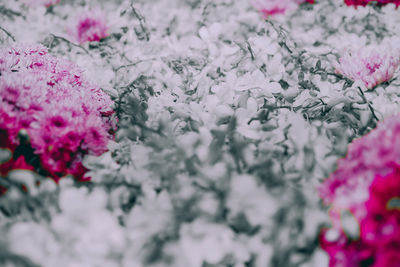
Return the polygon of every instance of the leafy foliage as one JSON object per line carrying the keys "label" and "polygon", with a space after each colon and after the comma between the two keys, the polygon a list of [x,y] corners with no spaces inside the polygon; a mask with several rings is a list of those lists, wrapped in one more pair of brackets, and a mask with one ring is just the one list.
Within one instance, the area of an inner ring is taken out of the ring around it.
{"label": "leafy foliage", "polygon": [[[42,186],[32,185],[27,192],[7,193],[1,205],[3,218],[8,218],[1,228],[6,234],[9,254],[23,255],[44,266],[57,262],[98,266],[321,266],[327,265],[327,256],[319,249],[318,236],[321,228],[329,223],[326,212],[320,204],[316,188],[335,168],[337,159],[345,155],[349,142],[369,132],[377,122],[398,110],[398,70],[393,79],[367,91],[359,81],[353,81],[336,73],[333,63],[340,58],[345,47],[358,47],[395,37],[400,25],[398,11],[391,6],[350,8],[337,1],[319,1],[313,5],[302,5],[282,16],[264,21],[247,1],[174,0],[102,1],[91,4],[105,12],[110,34],[99,41],[77,44],[70,40],[65,30],[67,21],[75,12],[91,5],[85,1],[65,1],[53,6],[50,13],[41,7],[27,9],[18,1],[7,3],[7,9],[19,11],[23,16],[1,18],[3,27],[18,41],[42,42],[53,55],[66,57],[80,66],[114,101],[118,124],[115,142],[109,142],[109,152],[98,157],[88,156],[82,161],[93,180],[82,184],[63,177],[59,185],[45,194],[52,196],[52,205],[30,202],[37,214],[48,212],[49,216],[36,216],[19,207],[20,212],[6,214],[8,206],[25,206],[34,190],[39,192],[35,197],[44,202],[46,197],[41,195]],[[12,38],[4,32],[0,35],[2,44],[13,44]],[[55,248],[44,258],[41,246]],[[27,239],[27,233],[39,233]],[[91,248],[87,255],[82,248]],[[22,241],[26,246],[18,248]]]}

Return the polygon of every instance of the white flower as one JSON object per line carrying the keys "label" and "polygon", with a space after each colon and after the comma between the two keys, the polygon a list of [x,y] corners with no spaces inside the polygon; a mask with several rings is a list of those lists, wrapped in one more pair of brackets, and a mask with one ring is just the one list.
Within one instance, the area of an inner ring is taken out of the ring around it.
{"label": "white flower", "polygon": [[88,193],[86,189],[67,188],[63,188],[61,192],[60,201],[60,208],[64,212],[54,215],[50,224],[43,221],[39,223],[17,223],[12,226],[9,232],[10,247],[11,251],[27,256],[42,266],[49,267],[57,265],[68,266],[76,266],[78,261],[81,265],[101,267],[106,261],[109,267],[114,265],[112,257],[122,253],[126,241],[124,231],[119,224],[116,218],[106,208],[106,196],[104,191],[96,190],[92,193]]}
{"label": "white flower", "polygon": [[231,229],[224,225],[206,222],[201,220],[197,220],[189,224],[185,224],[181,227],[180,234],[181,238],[179,242],[182,250],[184,252],[182,256],[185,256],[191,267],[199,267],[203,266],[203,261],[212,264],[217,264],[222,260],[224,256],[231,252],[234,252],[234,234]]}
{"label": "white flower", "polygon": [[400,55],[397,49],[393,48],[391,45],[383,44],[381,45],[372,45],[358,48],[358,50],[346,51],[343,56],[339,59],[339,63],[335,64],[336,72],[345,76],[355,81],[362,81],[366,88],[371,89],[377,85],[384,82],[389,81],[400,64]]}
{"label": "white flower", "polygon": [[240,175],[232,178],[229,197],[228,196],[227,206],[230,212],[230,216],[234,217],[236,215],[243,213],[246,217],[251,225],[264,225],[269,223],[272,217],[278,209],[279,205],[273,196],[266,191],[262,186],[258,185],[254,177],[247,175]]}

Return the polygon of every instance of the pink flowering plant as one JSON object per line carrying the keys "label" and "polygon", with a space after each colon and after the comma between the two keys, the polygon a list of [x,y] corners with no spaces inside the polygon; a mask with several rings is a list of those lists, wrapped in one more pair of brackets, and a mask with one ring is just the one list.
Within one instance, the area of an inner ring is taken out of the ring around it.
{"label": "pink flowering plant", "polygon": [[71,19],[70,24],[67,29],[70,36],[72,40],[77,42],[80,44],[87,42],[99,41],[104,38],[108,36],[108,27],[106,21],[105,14],[100,10],[87,10],[80,13]]}
{"label": "pink flowering plant", "polygon": [[[399,164],[400,158],[399,148],[400,144],[398,138],[400,131],[399,117],[392,117],[379,124],[377,128],[365,136],[353,142],[349,147],[347,155],[344,159],[339,160],[337,169],[320,187],[320,194],[325,204],[331,206],[330,213],[332,221],[332,229],[322,231],[321,240],[321,246],[330,255],[330,266],[360,266],[367,263],[374,267],[399,266],[394,264],[400,262],[400,256],[396,252],[400,247],[400,168]],[[345,221],[350,218],[350,225]]]}
{"label": "pink flowering plant", "polygon": [[[0,17],[0,43],[15,47],[5,49],[1,58],[0,159],[3,177],[0,181],[9,191],[0,197],[0,265],[53,266],[250,266],[307,267],[370,266],[390,267],[397,263],[398,231],[398,137],[398,118],[386,119],[375,129],[378,121],[400,110],[399,81],[395,70],[392,79],[365,91],[363,80],[336,73],[334,63],[340,57],[338,51],[394,40],[400,31],[399,9],[392,5],[379,7],[372,5],[356,9],[345,5],[343,0],[314,1],[253,1],[261,5],[257,9],[248,1],[170,0],[144,1],[62,1],[51,12],[42,7],[29,9],[19,1],[2,1],[0,8],[6,16]],[[377,59],[362,62],[366,77],[379,80],[367,67],[385,74],[386,61],[395,57],[396,49],[377,50]],[[89,19],[73,20],[80,10],[103,10],[104,15],[95,21],[107,21],[109,37],[102,39],[91,31],[99,24]],[[44,43],[48,50],[41,46],[19,47],[14,43],[27,41]],[[84,176],[94,178],[88,183],[77,183],[71,176],[80,177],[88,168]],[[332,174],[338,159],[344,157],[350,140],[354,140],[346,158],[340,161],[338,171]],[[55,177],[68,175],[56,184],[52,179],[42,179],[35,173]],[[88,79],[93,80],[111,95],[114,103]],[[119,121],[114,143],[113,133],[115,116]],[[22,182],[26,185],[29,195],[17,189]],[[330,210],[321,205],[321,197]]]}
{"label": "pink flowering plant", "polygon": [[358,221],[359,232],[356,238],[349,237],[343,229],[336,229],[338,235],[333,239],[329,237],[329,232],[334,230],[323,231],[321,237],[321,246],[330,256],[330,266],[359,266],[386,267],[392,266],[396,267],[400,266],[400,256],[398,252],[400,245],[400,169],[397,165],[393,171],[385,176],[377,175],[371,184],[368,191],[369,196],[364,206],[367,211],[366,215]]}
{"label": "pink flowering plant", "polygon": [[400,1],[398,0],[344,0],[345,4],[348,6],[356,6],[354,7],[361,6],[367,6],[368,4],[375,3],[381,6],[389,4],[395,4],[397,8],[400,4]]}
{"label": "pink flowering plant", "polygon": [[374,45],[363,47],[356,51],[346,51],[343,56],[339,59],[339,63],[336,63],[336,72],[354,81],[359,80],[364,84],[366,88],[371,89],[378,85],[391,79],[400,64],[400,55],[397,50],[388,45],[382,45],[378,46]]}
{"label": "pink flowering plant", "polygon": [[[113,112],[111,107],[113,102],[100,88],[85,79],[84,73],[78,66],[71,62],[48,54],[47,49],[41,45],[17,45],[12,47],[2,48],[0,52],[0,126],[1,140],[0,147],[8,149],[14,154],[12,159],[1,166],[1,175],[6,175],[10,170],[19,168],[30,169],[57,180],[61,177],[70,174],[81,180],[86,170],[82,164],[82,158],[86,155],[99,155],[107,150],[107,142],[113,136],[109,133],[115,129],[111,116]],[[26,153],[29,146],[33,150],[33,154]]]}

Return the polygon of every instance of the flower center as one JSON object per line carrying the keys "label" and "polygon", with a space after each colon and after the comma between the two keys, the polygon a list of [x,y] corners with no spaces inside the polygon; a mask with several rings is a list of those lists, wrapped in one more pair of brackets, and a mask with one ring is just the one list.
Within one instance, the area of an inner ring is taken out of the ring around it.
{"label": "flower center", "polygon": [[389,210],[396,210],[400,211],[400,197],[394,197],[390,199],[387,203],[386,208]]}
{"label": "flower center", "polygon": [[381,63],[367,63],[366,66],[370,73],[368,74],[371,74],[375,72],[381,65]]}

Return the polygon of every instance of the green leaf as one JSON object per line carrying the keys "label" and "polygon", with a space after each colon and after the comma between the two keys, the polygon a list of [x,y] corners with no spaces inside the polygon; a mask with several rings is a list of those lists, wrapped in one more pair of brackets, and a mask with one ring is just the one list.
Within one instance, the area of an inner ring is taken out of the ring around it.
{"label": "green leaf", "polygon": [[319,69],[321,68],[321,62],[319,59],[316,64],[316,67],[314,68]]}
{"label": "green leaf", "polygon": [[300,72],[298,75],[298,79],[299,81],[303,81],[304,79],[304,72]]}

